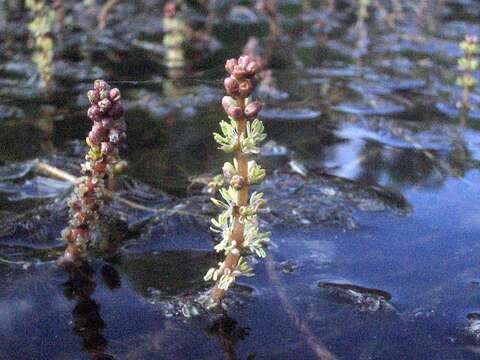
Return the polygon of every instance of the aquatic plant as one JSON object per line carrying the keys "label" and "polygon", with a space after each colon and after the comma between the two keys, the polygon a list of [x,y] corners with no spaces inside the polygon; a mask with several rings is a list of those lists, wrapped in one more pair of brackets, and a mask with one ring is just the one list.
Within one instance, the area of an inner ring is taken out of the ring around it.
{"label": "aquatic plant", "polygon": [[330,14],[334,13],[336,10],[336,0],[327,0],[327,12]]}
{"label": "aquatic plant", "polygon": [[249,189],[251,185],[261,182],[266,174],[265,170],[253,160],[249,159],[250,155],[259,153],[259,143],[265,139],[264,127],[262,122],[256,118],[261,109],[261,102],[253,100],[251,96],[256,85],[257,64],[248,56],[242,56],[238,59],[231,59],[226,62],[226,69],[230,75],[225,79],[224,84],[227,94],[222,100],[223,107],[229,117],[229,121],[220,121],[221,133],[214,133],[214,139],[220,145],[220,149],[227,153],[235,153],[234,161],[225,163],[223,167],[223,175],[229,186],[219,190],[222,200],[212,198],[213,203],[223,210],[217,218],[212,219],[212,230],[222,236],[221,240],[215,247],[216,252],[224,252],[225,260],[219,263],[218,268],[211,268],[205,276],[205,281],[213,280],[217,283],[211,293],[211,298],[214,304],[220,303],[228,289],[239,275],[252,276],[253,270],[249,260],[250,256],[266,257],[264,246],[269,240],[269,234],[259,230],[257,215],[258,210],[266,204],[262,193],[254,192],[249,196]]}
{"label": "aquatic plant", "polygon": [[266,57],[265,51],[261,48],[260,41],[256,36],[250,36],[246,44],[243,49],[243,55],[250,57],[251,60],[255,61],[256,67],[256,78],[262,78],[264,71],[267,71],[269,67],[271,59],[267,58]]}
{"label": "aquatic plant", "polygon": [[441,13],[445,5],[445,0],[438,0],[434,1],[428,0],[420,0],[414,8],[416,12],[416,21],[418,25],[426,29],[429,33],[433,34],[438,32],[439,21],[442,17]]}
{"label": "aquatic plant", "polygon": [[58,31],[61,36],[63,36],[63,32],[65,27],[65,9],[64,0],[53,0],[52,5],[52,6],[56,13]]}
{"label": "aquatic plant", "polygon": [[243,55],[249,56],[256,64],[256,79],[258,80],[257,89],[262,94],[272,98],[280,98],[284,96],[277,87],[276,81],[270,68],[271,59],[273,51],[273,46],[275,46],[275,42],[266,42],[267,49],[263,49],[258,38],[253,36],[251,36],[248,40],[243,50]]}
{"label": "aquatic plant", "polygon": [[371,2],[371,0],[358,0],[357,15],[357,21],[365,21],[368,17],[368,7],[370,6]]}
{"label": "aquatic plant", "polygon": [[175,1],[168,1],[164,6],[163,26],[165,34],[163,40],[163,44],[165,48],[165,66],[170,69],[181,68],[185,66],[185,62],[184,45],[188,39],[189,29],[186,23],[178,13],[177,5]]}
{"label": "aquatic plant", "polygon": [[478,69],[479,64],[477,56],[480,52],[480,48],[478,38],[474,36],[467,35],[464,40],[459,44],[464,54],[458,61],[458,68],[463,74],[457,78],[457,84],[463,87],[463,94],[461,102],[456,105],[465,110],[470,110],[471,106],[470,101],[470,94],[477,84],[477,81],[472,74]]}
{"label": "aquatic plant", "polygon": [[98,18],[98,28],[103,30],[106,26],[108,21],[108,16],[114,7],[118,4],[119,0],[108,0],[103,6],[100,11]]}
{"label": "aquatic plant", "polygon": [[362,56],[366,55],[369,40],[368,37],[368,30],[366,24],[369,15],[368,11],[371,4],[371,0],[358,0],[357,14],[357,20],[354,28],[357,38],[356,45],[355,54],[358,58],[358,65],[362,66]]}
{"label": "aquatic plant", "polygon": [[[204,331],[207,336],[212,338],[216,338],[223,350],[224,358],[230,360],[239,359],[236,349],[237,344],[241,341],[245,340],[250,333],[250,329],[248,328],[241,327],[236,320],[228,316],[228,314],[224,313],[220,317],[216,318],[212,324],[207,327]],[[248,358],[256,356],[252,353]]]}
{"label": "aquatic plant", "polygon": [[126,123],[120,118],[123,114],[123,107],[120,100],[121,96],[119,89],[110,87],[104,80],[95,80],[94,89],[88,92],[88,98],[91,104],[88,110],[88,116],[93,122],[92,128],[85,141],[89,147],[85,162],[81,168],[82,176],[76,185],[71,198],[68,203],[70,219],[68,227],[62,231],[62,236],[68,243],[66,250],[59,262],[63,264],[69,264],[77,262],[85,256],[87,249],[95,240],[97,232],[99,213],[103,205],[105,189],[115,176],[115,167],[119,162],[118,150],[119,146],[126,138]]}
{"label": "aquatic plant", "polygon": [[257,0],[255,6],[257,10],[261,13],[266,16],[269,26],[270,34],[275,37],[281,34],[280,27],[278,21],[278,7],[277,0]]}
{"label": "aquatic plant", "polygon": [[33,36],[35,41],[34,50],[32,61],[36,64],[42,81],[42,85],[48,89],[52,87],[52,77],[54,69],[53,61],[54,51],[54,44],[52,32],[55,19],[55,12],[50,8],[45,0],[27,0],[26,5],[31,11],[34,17],[29,25],[29,29]]}

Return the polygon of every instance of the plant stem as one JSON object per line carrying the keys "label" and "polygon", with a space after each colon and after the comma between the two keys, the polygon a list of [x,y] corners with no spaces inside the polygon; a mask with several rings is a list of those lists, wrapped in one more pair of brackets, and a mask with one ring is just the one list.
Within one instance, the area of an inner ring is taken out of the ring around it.
{"label": "plant stem", "polygon": [[78,182],[79,179],[73,175],[63,170],[43,162],[36,162],[35,167],[34,165],[34,170],[44,174],[58,179],[63,180],[70,182],[74,184]]}
{"label": "plant stem", "polygon": [[[238,171],[240,176],[245,179],[244,184],[238,193],[237,205],[234,211],[234,225],[232,233],[232,239],[236,242],[238,250],[242,249],[244,238],[244,225],[240,220],[240,214],[239,209],[244,206],[248,205],[249,198],[248,173],[248,155],[243,153],[240,147],[240,139],[246,136],[246,120],[244,115],[236,121],[237,125],[238,139],[238,149],[236,152],[236,157],[238,164]],[[232,251],[227,257],[220,271],[219,278],[228,269],[231,273],[236,269],[240,256],[240,251]],[[215,303],[219,303],[225,295],[226,291],[223,289],[219,288],[217,283],[212,292],[212,298]],[[237,106],[240,107],[243,114],[245,109],[245,99],[241,97],[236,98]]]}

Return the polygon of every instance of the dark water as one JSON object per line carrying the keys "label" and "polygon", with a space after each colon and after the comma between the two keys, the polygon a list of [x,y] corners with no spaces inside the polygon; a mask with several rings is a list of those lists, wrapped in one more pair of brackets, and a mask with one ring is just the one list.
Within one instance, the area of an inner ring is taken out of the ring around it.
{"label": "dark water", "polygon": [[[339,359],[472,359],[480,358],[480,219],[480,145],[477,118],[478,92],[472,94],[473,111],[469,120],[463,121],[454,105],[462,93],[455,83],[459,39],[479,32],[480,6],[475,0],[431,2],[423,17],[414,13],[420,2],[404,2],[404,15],[389,25],[392,1],[379,1],[385,8],[370,7],[370,15],[363,25],[356,23],[354,1],[338,1],[338,12],[327,15],[325,1],[306,11],[299,1],[280,1],[283,35],[274,42],[272,62],[275,91],[259,93],[266,104],[262,117],[269,137],[258,159],[270,172],[262,188],[270,204],[261,216],[264,227],[273,233],[268,259],[256,265],[256,277],[242,279],[229,295],[224,312],[205,312],[196,300],[208,289],[201,277],[216,260],[208,220],[215,210],[202,190],[205,178],[218,172],[227,157],[217,150],[211,135],[224,115],[220,107],[224,58],[238,55],[249,36],[256,35],[268,46],[268,29],[264,19],[241,8],[219,4],[212,35],[219,42],[208,51],[192,51],[190,69],[173,78],[162,64],[161,0],[123,3],[110,17],[109,26],[102,32],[92,30],[96,18],[68,0],[64,41],[57,40],[55,85],[50,95],[38,88],[28,43],[27,17],[8,1],[1,1],[0,26],[0,221],[0,359],[316,359],[329,352]],[[71,190],[69,184],[33,172],[36,158],[77,175],[84,152],[83,138],[88,130],[86,91],[96,77],[103,77],[121,88],[127,111],[128,145],[122,152],[130,167],[121,184],[119,195],[161,212],[135,209],[114,200],[106,209],[104,235],[120,242],[119,255],[109,259],[100,248],[87,266],[69,276],[53,262],[63,250],[60,232],[67,222],[66,198]],[[186,16],[201,29],[206,14],[193,3]]]}

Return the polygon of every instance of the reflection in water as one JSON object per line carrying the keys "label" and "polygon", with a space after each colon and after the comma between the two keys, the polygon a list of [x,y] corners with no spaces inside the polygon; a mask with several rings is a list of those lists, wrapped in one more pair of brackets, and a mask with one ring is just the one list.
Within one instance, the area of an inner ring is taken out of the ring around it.
{"label": "reflection in water", "polygon": [[447,161],[449,165],[451,175],[460,178],[464,178],[467,171],[468,170],[476,166],[476,162],[473,156],[466,143],[458,132],[452,137],[451,151],[447,155]]}
{"label": "reflection in water", "polygon": [[[376,184],[397,188],[407,188],[417,185],[432,187],[437,187],[445,183],[449,177],[463,178],[466,172],[477,167],[477,163],[467,141],[463,138],[464,134],[457,129],[446,127],[434,127],[418,130],[402,129],[401,125],[393,122],[387,125],[380,125],[394,135],[392,140],[379,139],[368,133],[361,140],[351,136],[352,131],[357,131],[357,128],[344,127],[339,133],[347,134],[348,142],[340,141],[335,146],[336,161],[341,169],[334,172],[363,184]],[[439,147],[436,138],[445,131],[448,135],[448,142]],[[332,162],[332,156],[326,160]],[[423,130],[429,134],[422,134]],[[350,154],[347,159],[345,154]]]}
{"label": "reflection in water", "polygon": [[38,127],[38,129],[42,132],[41,145],[41,149],[46,153],[54,151],[55,147],[53,142],[54,132],[54,124],[53,115],[47,109],[38,120],[34,121],[33,125]]}
{"label": "reflection in water", "polygon": [[359,0],[358,4],[357,15],[357,21],[354,29],[356,30],[357,36],[355,54],[358,59],[358,65],[362,67],[362,58],[366,55],[369,42],[368,34],[368,30],[366,25],[366,21],[369,15],[368,12],[368,8],[370,5],[370,0]]}
{"label": "reflection in water", "polygon": [[[246,328],[240,327],[235,319],[229,317],[227,313],[223,313],[220,317],[213,322],[209,327],[205,329],[205,333],[210,337],[217,338],[223,350],[226,359],[231,360],[239,360],[240,358],[236,354],[235,348],[237,343],[244,340],[250,334],[250,329]],[[255,354],[253,353],[246,357],[247,360],[255,359]]]}
{"label": "reflection in water", "polygon": [[[114,359],[114,357],[105,353],[108,343],[107,339],[102,334],[105,327],[105,323],[102,318],[100,312],[100,306],[92,297],[96,289],[95,276],[95,272],[86,261],[77,266],[73,266],[68,269],[69,277],[68,281],[64,285],[64,293],[65,297],[71,300],[75,300],[76,304],[72,313],[74,326],[73,327],[73,332],[82,339],[82,349],[94,359],[98,360],[103,359]],[[109,289],[118,289],[121,285],[120,277],[117,271],[111,265],[104,265],[101,270],[102,279]]]}
{"label": "reflection in water", "polygon": [[295,308],[287,294],[285,289],[281,282],[277,272],[275,271],[271,255],[268,255],[266,263],[266,268],[271,281],[278,297],[282,305],[290,320],[296,328],[304,337],[307,344],[318,359],[323,360],[336,360],[336,358],[313,332],[310,327],[301,317],[299,312]]}

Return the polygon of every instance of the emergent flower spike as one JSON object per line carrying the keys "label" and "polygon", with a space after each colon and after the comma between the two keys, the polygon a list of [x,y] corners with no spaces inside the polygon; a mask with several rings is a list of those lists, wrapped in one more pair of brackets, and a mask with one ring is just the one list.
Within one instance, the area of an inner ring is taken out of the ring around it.
{"label": "emergent flower spike", "polygon": [[223,167],[224,184],[229,184],[229,188],[221,188],[220,193],[222,199],[212,199],[213,203],[222,210],[219,216],[212,220],[212,230],[222,236],[221,240],[215,247],[216,252],[223,252],[227,258],[217,267],[210,269],[205,276],[205,281],[212,280],[216,282],[210,297],[215,305],[220,303],[229,287],[239,275],[253,276],[253,269],[249,262],[250,256],[266,257],[264,246],[269,242],[268,233],[260,232],[258,227],[257,216],[258,211],[265,203],[262,193],[253,193],[249,199],[249,186],[259,182],[265,177],[265,171],[253,160],[249,161],[249,155],[259,153],[259,143],[265,139],[264,127],[261,121],[255,118],[261,109],[261,103],[257,101],[252,101],[250,97],[255,88],[257,65],[249,56],[243,56],[238,59],[231,59],[227,61],[225,67],[230,75],[224,82],[225,88],[228,95],[222,98],[222,105],[230,120],[219,122],[223,134],[215,133],[214,138],[220,146],[219,148],[226,152],[236,152],[232,163],[225,163]]}
{"label": "emergent flower spike", "polygon": [[95,80],[94,88],[87,93],[91,105],[87,113],[92,122],[92,128],[85,141],[89,147],[85,162],[82,166],[82,177],[75,187],[74,192],[68,203],[70,210],[70,219],[68,227],[62,231],[62,236],[68,244],[64,254],[58,261],[63,265],[69,265],[77,263],[86,255],[87,249],[96,238],[99,212],[103,205],[104,194],[107,180],[110,184],[115,177],[115,168],[119,162],[118,147],[126,139],[126,124],[120,119],[123,113],[123,107],[120,101],[121,95],[118,89],[112,89],[104,80]]}

